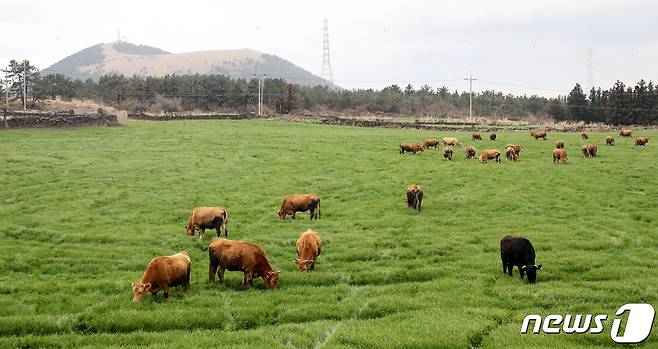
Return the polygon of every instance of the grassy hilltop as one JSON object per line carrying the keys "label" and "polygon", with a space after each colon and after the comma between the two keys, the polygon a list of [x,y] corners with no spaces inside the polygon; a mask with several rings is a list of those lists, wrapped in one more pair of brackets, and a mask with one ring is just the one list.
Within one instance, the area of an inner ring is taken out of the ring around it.
{"label": "grassy hilltop", "polygon": [[[658,131],[636,132],[653,138],[646,147],[633,146],[632,139],[616,136],[617,146],[604,146],[605,134],[590,134],[590,142],[598,144],[600,157],[585,160],[580,153],[579,133],[549,133],[547,141],[533,140],[526,132],[498,132],[498,141],[470,141],[470,133],[337,127],[262,121],[202,121],[146,122],[130,121],[122,128],[7,130],[0,132],[0,347],[231,347],[306,348],[315,347],[538,348],[615,347],[609,336],[614,311],[624,303],[658,303]],[[183,227],[193,206],[225,206],[229,213],[229,238],[256,242],[264,248],[274,269],[282,271],[280,289],[270,293],[258,278],[252,291],[241,288],[242,272],[227,272],[227,288],[208,285],[207,240],[185,236]],[[162,295],[132,304],[130,283],[138,281],[151,257],[187,250],[192,258],[191,290],[184,296],[177,287],[165,303]],[[480,150],[518,142],[526,148],[517,163],[484,164],[464,159],[463,148],[457,148],[452,162],[445,161],[436,149],[415,155],[398,155],[398,143],[455,135]],[[521,319],[534,314],[610,314],[601,335],[520,335]],[[498,242],[506,234],[522,235],[533,241],[541,268],[536,286],[502,273]],[[276,212],[285,194],[315,192],[321,196],[322,220],[310,221],[307,213],[300,213],[297,220],[276,221]],[[298,273],[293,264],[296,237],[309,227],[321,235],[324,244],[314,272]],[[421,215],[405,209],[404,196],[407,184],[420,184],[426,193]],[[570,160],[568,165],[553,165],[551,153],[555,139],[564,139]],[[657,322],[652,335],[642,346],[655,347],[658,343]]]}

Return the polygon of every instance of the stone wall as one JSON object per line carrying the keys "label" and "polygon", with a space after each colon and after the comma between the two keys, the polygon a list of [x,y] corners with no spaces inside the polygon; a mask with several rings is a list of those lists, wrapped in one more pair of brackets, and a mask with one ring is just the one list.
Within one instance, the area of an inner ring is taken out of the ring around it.
{"label": "stone wall", "polygon": [[0,127],[11,128],[52,128],[71,127],[94,126],[118,126],[120,125],[117,119],[116,115],[100,114],[76,114],[72,111],[54,112],[15,112],[9,111],[6,115],[6,121],[4,113],[0,112]]}

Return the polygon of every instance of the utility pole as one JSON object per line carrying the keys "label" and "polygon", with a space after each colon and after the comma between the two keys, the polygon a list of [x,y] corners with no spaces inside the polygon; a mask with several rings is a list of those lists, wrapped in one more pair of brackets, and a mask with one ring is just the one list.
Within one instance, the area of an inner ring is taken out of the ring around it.
{"label": "utility pole", "polygon": [[473,96],[472,87],[472,81],[477,79],[472,77],[472,72],[469,72],[469,78],[465,78],[464,80],[468,80],[469,82],[469,118],[472,119],[472,94]]}
{"label": "utility pole", "polygon": [[23,65],[24,63],[23,82],[23,109],[24,111],[27,110],[27,65],[28,61],[26,60],[24,60]]}
{"label": "utility pole", "polygon": [[329,81],[332,85],[334,84],[333,77],[330,60],[329,42],[328,29],[328,23],[327,19],[324,19],[323,43],[323,63],[322,68],[321,77],[327,81]]}

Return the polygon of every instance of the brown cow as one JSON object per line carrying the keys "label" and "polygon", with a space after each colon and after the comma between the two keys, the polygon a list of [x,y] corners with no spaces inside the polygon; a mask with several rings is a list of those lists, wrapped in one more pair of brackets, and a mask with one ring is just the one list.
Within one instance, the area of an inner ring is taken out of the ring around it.
{"label": "brown cow", "polygon": [[479,159],[480,164],[481,163],[486,163],[488,159],[495,159],[496,163],[500,163],[500,152],[496,149],[492,149],[494,150],[485,150],[481,151]]}
{"label": "brown cow", "polygon": [[481,136],[479,132],[473,132],[472,135],[472,140],[481,140]]}
{"label": "brown cow", "polygon": [[465,153],[466,159],[468,159],[472,158],[476,155],[476,151],[474,147],[471,146],[467,146],[465,149]]}
{"label": "brown cow", "polygon": [[541,138],[544,140],[546,140],[546,131],[542,130],[543,131],[536,131],[530,132],[530,135],[536,139],[534,140]]}
{"label": "brown cow", "polygon": [[292,219],[296,219],[295,214],[298,212],[305,212],[310,210],[310,218],[311,220],[320,218],[320,197],[316,194],[290,194],[284,198],[280,209],[277,213],[277,215],[280,220],[285,220],[286,215],[291,215]]}
{"label": "brown cow", "polygon": [[637,137],[635,140],[635,145],[639,145],[644,146],[647,142],[648,144],[649,139],[648,137]]}
{"label": "brown cow", "polygon": [[169,295],[169,288],[180,285],[184,294],[189,287],[189,283],[191,264],[191,259],[187,252],[184,251],[170,256],[163,256],[152,259],[149,263],[146,270],[138,283],[132,283],[133,296],[132,301],[135,302],[143,300],[149,292],[154,296],[162,289],[164,294],[164,298],[167,299]]}
{"label": "brown cow", "polygon": [[567,153],[565,149],[555,149],[552,154],[553,154],[553,162],[555,163],[558,161],[562,162],[565,165],[568,160]]}
{"label": "brown cow", "polygon": [[404,154],[405,150],[407,152],[413,152],[414,155],[418,152],[423,152],[425,147],[421,144],[403,143],[404,144],[400,144],[400,154]]}
{"label": "brown cow", "polygon": [[511,147],[513,148],[515,152],[517,157],[521,154],[520,153],[523,149],[521,145],[515,144],[508,144],[504,147],[506,148]]}
{"label": "brown cow", "polygon": [[608,145],[614,145],[614,137],[610,136],[607,136],[605,140],[607,146]]}
{"label": "brown cow", "polygon": [[506,157],[507,159],[512,161],[516,161],[518,157],[513,147],[506,147],[505,150]]}
{"label": "brown cow", "polygon": [[627,129],[625,129],[620,131],[619,135],[623,137],[631,137],[632,133],[632,131]]}
{"label": "brown cow", "polygon": [[564,149],[565,146],[563,141],[561,139],[557,139],[559,140],[556,140],[555,144],[555,148],[558,149]]}
{"label": "brown cow", "polygon": [[490,135],[490,139],[491,141],[495,141],[497,137],[496,133],[494,132],[493,131]]}
{"label": "brown cow", "polygon": [[205,229],[215,229],[218,237],[221,235],[221,229],[224,228],[225,237],[227,237],[228,215],[226,209],[222,207],[197,207],[192,212],[188,221],[188,223],[185,227],[187,235],[193,236],[198,229],[200,239],[205,239]]}
{"label": "brown cow", "polygon": [[461,147],[463,143],[458,140],[457,138],[451,137],[445,137],[441,139],[444,147],[448,145],[455,146],[459,146]]}
{"label": "brown cow", "polygon": [[586,144],[581,147],[582,154],[583,152],[584,157],[595,157],[597,152],[598,148],[595,144]]}
{"label": "brown cow", "polygon": [[446,160],[452,160],[453,153],[453,149],[449,147],[444,147],[443,154],[443,155]]}
{"label": "brown cow", "polygon": [[224,274],[225,270],[234,271],[242,271],[244,275],[242,282],[243,285],[248,285],[251,289],[254,278],[262,277],[266,287],[273,291],[278,288],[280,271],[273,271],[267,257],[265,252],[259,245],[243,241],[222,239],[215,239],[208,245],[209,263],[209,280],[212,286],[215,281],[215,275],[219,273],[220,283],[224,287]]}
{"label": "brown cow", "polygon": [[423,191],[420,186],[416,185],[417,184],[413,184],[408,186],[407,190],[406,195],[407,206],[416,210],[420,213],[423,196]]}
{"label": "brown cow", "polygon": [[427,148],[432,147],[437,148],[439,141],[438,139],[433,138],[431,139],[426,139],[423,144],[424,148]]}
{"label": "brown cow", "polygon": [[589,139],[588,134],[586,131],[582,131],[581,133],[581,137],[583,140],[587,140]]}
{"label": "brown cow", "polygon": [[301,234],[296,243],[296,250],[299,258],[294,259],[293,261],[300,272],[305,272],[308,270],[313,270],[316,261],[321,252],[321,239],[317,232],[309,229]]}

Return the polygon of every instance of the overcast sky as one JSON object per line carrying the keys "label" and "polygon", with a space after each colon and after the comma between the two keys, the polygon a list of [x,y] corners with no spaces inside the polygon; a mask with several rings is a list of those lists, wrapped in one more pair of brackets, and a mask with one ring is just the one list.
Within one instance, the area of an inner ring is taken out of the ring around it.
{"label": "overcast sky", "polygon": [[445,85],[451,89],[468,90],[468,82],[462,80],[472,71],[475,78],[474,90],[492,89],[518,94],[536,94],[550,96],[567,93],[577,82],[587,85],[587,51],[592,47],[592,71],[594,84],[608,88],[618,79],[632,85],[642,78],[649,80],[658,78],[658,1],[568,1],[323,1],[89,1],[3,1],[0,16],[0,65],[5,66],[10,59],[29,59],[42,69],[79,50],[99,43],[116,41],[118,28],[124,41],[158,47],[174,53],[203,50],[249,48],[282,57],[319,76],[322,66],[323,19],[328,18],[332,69],[335,83],[346,88],[381,88],[394,82],[404,87],[409,82],[416,88],[426,83],[434,87]]}

